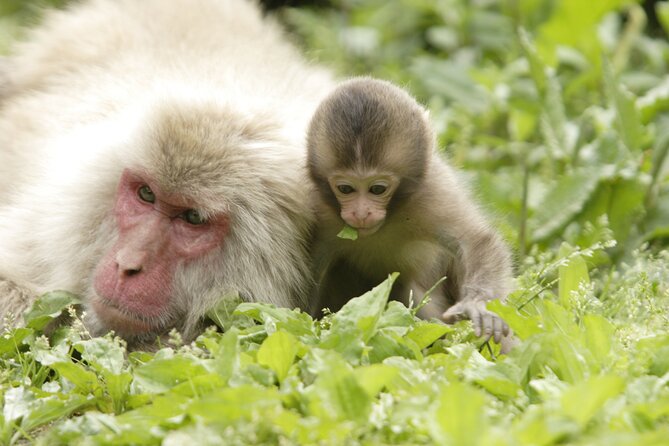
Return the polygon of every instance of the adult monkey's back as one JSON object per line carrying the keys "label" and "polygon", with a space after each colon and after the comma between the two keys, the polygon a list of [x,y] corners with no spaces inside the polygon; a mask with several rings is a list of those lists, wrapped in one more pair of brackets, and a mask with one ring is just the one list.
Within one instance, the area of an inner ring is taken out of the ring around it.
{"label": "adult monkey's back", "polygon": [[317,104],[330,87],[329,75],[305,64],[274,24],[263,19],[255,6],[242,0],[93,0],[47,16],[44,23],[9,57],[8,78],[0,105],[0,275],[14,292],[3,295],[2,312],[20,313],[40,291],[65,288],[81,295],[86,303],[88,327],[95,335],[113,329],[130,341],[151,339],[175,326],[191,336],[205,312],[223,295],[239,293],[244,299],[266,301],[285,306],[306,306],[310,278],[305,241],[313,218],[308,203],[304,167],[304,130]]}

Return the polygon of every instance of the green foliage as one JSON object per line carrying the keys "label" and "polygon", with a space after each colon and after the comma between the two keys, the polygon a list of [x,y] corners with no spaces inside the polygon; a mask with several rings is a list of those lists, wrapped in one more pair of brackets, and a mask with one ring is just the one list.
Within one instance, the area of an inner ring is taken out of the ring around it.
{"label": "green foliage", "polygon": [[[302,312],[226,297],[208,314],[222,332],[210,328],[191,345],[181,345],[176,333],[168,346],[154,352],[127,352],[124,343],[113,335],[91,339],[70,307],[77,299],[61,291],[45,295],[26,315],[26,327],[5,331],[0,338],[0,443],[73,444],[281,444],[606,445],[665,445],[669,434],[669,254],[665,248],[669,237],[669,88],[667,39],[652,37],[669,31],[669,2],[659,2],[656,7],[661,28],[646,32],[646,15],[636,2],[623,0],[579,1],[335,0],[329,9],[284,9],[280,17],[295,31],[309,54],[344,75],[370,74],[403,84],[429,107],[441,147],[465,173],[481,200],[498,216],[498,225],[519,254],[516,287],[506,303],[492,302],[487,306],[508,321],[520,342],[507,357],[473,334],[468,321],[451,326],[415,319],[415,309],[387,299],[395,276],[318,322]],[[0,53],[19,35],[17,25],[34,19],[31,2],[8,1],[0,5]],[[64,311],[75,320],[61,327],[55,321]]]}
{"label": "green foliage", "polygon": [[178,336],[156,353],[126,352],[122,341],[112,336],[91,339],[79,321],[57,329],[48,339],[42,334],[45,308],[49,308],[49,326],[59,315],[50,304],[62,295],[45,295],[26,316],[27,327],[6,331],[3,340],[14,344],[0,353],[0,391],[3,403],[0,433],[4,444],[13,444],[25,437],[41,444],[168,444],[184,442],[238,444],[448,444],[467,445],[608,444],[614,434],[621,444],[655,444],[669,434],[669,337],[666,330],[669,317],[669,256],[636,252],[636,264],[620,266],[606,275],[606,289],[594,289],[603,282],[600,272],[588,266],[607,244],[598,240],[588,249],[577,249],[565,243],[556,255],[531,253],[507,305],[494,301],[488,307],[504,316],[522,342],[506,357],[498,358],[494,350],[474,337],[468,322],[452,326],[416,319],[412,310],[388,299],[395,275],[361,297],[351,300],[338,312],[316,322],[298,310],[283,309],[260,303],[241,303],[232,311],[228,299],[221,303],[229,313],[224,334],[210,328],[191,345],[178,345]]}

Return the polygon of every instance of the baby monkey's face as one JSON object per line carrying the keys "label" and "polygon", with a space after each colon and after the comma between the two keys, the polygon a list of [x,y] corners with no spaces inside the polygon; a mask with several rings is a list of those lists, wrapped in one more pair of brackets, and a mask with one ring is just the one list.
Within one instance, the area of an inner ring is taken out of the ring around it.
{"label": "baby monkey's face", "polygon": [[359,236],[368,236],[376,232],[383,224],[386,217],[388,204],[399,184],[399,178],[391,173],[383,172],[338,172],[332,175],[328,179],[329,184],[340,206],[340,216],[345,223],[358,230]]}

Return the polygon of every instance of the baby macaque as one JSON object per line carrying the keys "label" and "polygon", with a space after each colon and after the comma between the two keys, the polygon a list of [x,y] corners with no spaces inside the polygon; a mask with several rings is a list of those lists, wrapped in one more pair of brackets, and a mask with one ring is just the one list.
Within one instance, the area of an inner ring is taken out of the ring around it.
{"label": "baby macaque", "polygon": [[[497,343],[509,334],[509,327],[500,317],[486,309],[486,301],[507,296],[512,275],[509,249],[486,221],[452,168],[438,153],[426,110],[404,91],[390,83],[369,78],[356,78],[343,83],[322,102],[312,120],[308,134],[308,165],[311,177],[316,184],[315,207],[319,223],[313,250],[318,288],[318,310],[327,307],[334,312],[348,300],[365,292],[395,271],[400,273],[393,297],[406,303],[410,294],[419,299],[445,275],[445,279],[431,294],[431,301],[419,314],[424,317],[439,317],[448,323],[470,318],[477,336],[493,337]],[[346,225],[357,232],[357,240],[339,238],[338,234]]]}

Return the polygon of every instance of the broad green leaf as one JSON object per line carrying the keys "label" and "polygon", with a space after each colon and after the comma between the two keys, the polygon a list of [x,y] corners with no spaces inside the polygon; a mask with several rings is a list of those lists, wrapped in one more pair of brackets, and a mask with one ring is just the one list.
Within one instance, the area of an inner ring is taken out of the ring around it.
{"label": "broad green leaf", "polygon": [[551,361],[554,365],[555,371],[561,379],[569,383],[580,383],[588,374],[589,370],[584,358],[572,340],[566,337],[554,333],[553,336],[547,338],[546,341],[552,341],[550,347]]}
{"label": "broad green leaf", "polygon": [[297,340],[289,333],[281,331],[277,331],[266,338],[260,347],[257,354],[257,359],[259,364],[266,366],[273,370],[276,374],[279,382],[283,382],[296,357],[298,349]]}
{"label": "broad green leaf", "polygon": [[111,399],[114,412],[118,414],[122,413],[125,409],[127,400],[129,395],[130,385],[133,380],[133,375],[127,372],[118,374],[107,371],[101,372],[105,382],[105,387]]}
{"label": "broad green leaf", "polygon": [[34,330],[29,328],[17,328],[1,334],[0,337],[0,356],[5,356],[12,357],[16,355],[26,339],[32,334],[34,333]]}
{"label": "broad green leaf", "polygon": [[40,337],[35,339],[31,346],[31,353],[35,360],[36,360],[45,366],[49,366],[55,363],[64,362],[71,362],[70,347],[67,343],[63,343],[53,346],[49,345],[48,339],[44,337]]}
{"label": "broad green leaf", "polygon": [[621,377],[614,375],[603,375],[591,378],[574,386],[563,394],[561,402],[564,413],[584,427],[601,408],[607,400],[621,393],[624,388],[624,382]]}
{"label": "broad green leaf", "polygon": [[27,327],[39,330],[43,329],[47,324],[57,317],[61,315],[62,311],[69,307],[80,303],[79,298],[72,294],[64,291],[53,291],[45,294],[39,297],[24,316]]}
{"label": "broad green leaf", "polygon": [[25,431],[29,431],[37,427],[42,426],[57,419],[69,416],[86,406],[91,404],[91,400],[83,395],[75,394],[71,394],[67,396],[54,396],[40,399],[35,401],[29,413],[22,419],[21,426]]}
{"label": "broad green leaf", "polygon": [[4,395],[2,414],[5,422],[18,422],[20,419],[20,426],[26,432],[59,418],[71,415],[74,411],[79,409],[90,403],[90,400],[84,396],[77,394],[71,394],[67,396],[58,394],[37,398],[35,393],[22,387],[16,387],[6,391]]}
{"label": "broad green leaf", "polygon": [[569,337],[575,339],[580,337],[581,331],[576,322],[573,313],[564,307],[550,300],[544,300],[538,308],[543,318],[544,327],[549,330]]}
{"label": "broad green leaf", "polygon": [[399,374],[399,370],[386,364],[370,364],[372,365],[359,367],[353,371],[357,381],[370,397],[376,396],[382,389],[390,384]]}
{"label": "broad green leaf", "polygon": [[558,444],[565,438],[569,438],[578,435],[579,431],[578,426],[575,422],[553,415],[544,406],[531,406],[520,418],[513,426],[511,433],[513,439],[510,445],[539,445],[546,446]]}
{"label": "broad green leaf", "polygon": [[597,31],[597,26],[607,12],[614,11],[629,1],[625,0],[602,0],[594,2],[583,2],[579,0],[563,0],[555,4],[549,19],[538,28],[539,35],[538,42],[539,52],[548,60],[554,62],[556,57],[555,52],[560,45],[574,47],[584,53],[586,57],[594,63],[598,62],[601,46]]}
{"label": "broad green leaf", "polygon": [[653,356],[652,361],[649,368],[649,373],[658,376],[665,376],[669,371],[669,344],[658,349]]}
{"label": "broad green leaf", "polygon": [[387,306],[378,323],[378,328],[393,328],[399,333],[405,334],[414,323],[415,319],[410,310],[403,304],[397,301],[389,301]]}
{"label": "broad green leaf", "polygon": [[385,309],[394,282],[399,274],[393,272],[389,278],[373,289],[359,297],[350,300],[332,317],[331,324],[330,336],[343,332],[349,332],[353,330],[358,333],[363,341],[369,340],[376,332],[378,323]]}
{"label": "broad green leaf", "polygon": [[365,422],[371,410],[372,399],[350,370],[340,369],[335,369],[322,374],[318,377],[310,393],[310,409],[313,415],[334,419],[342,421],[347,420],[359,422]]}
{"label": "broad green leaf", "polygon": [[429,346],[445,334],[454,330],[453,326],[428,322],[418,322],[406,336],[414,342],[415,342],[419,349],[423,349]]}
{"label": "broad green leaf", "polygon": [[95,338],[88,340],[81,341],[77,345],[80,349],[83,359],[92,365],[98,372],[107,371],[115,374],[119,374],[123,371],[124,365],[124,361],[125,349],[117,342],[119,341],[104,337],[106,338]]}
{"label": "broad green leaf", "polygon": [[248,419],[261,416],[267,412],[278,411],[281,407],[281,400],[280,395],[276,388],[261,388],[254,386],[243,386],[235,388],[225,388],[210,394],[201,399],[189,405],[188,414],[193,417],[210,422],[220,423],[226,425],[241,419]]}
{"label": "broad green leaf", "polygon": [[174,357],[162,359],[155,359],[134,369],[134,383],[139,386],[142,391],[148,393],[160,393],[165,392],[180,383],[198,375],[206,374],[207,370],[198,359],[184,356],[174,356]]}
{"label": "broad green leaf", "polygon": [[[520,377],[520,369],[511,362],[507,363],[503,362],[497,364],[477,367],[467,370],[466,375],[468,379],[473,381],[491,394],[503,400],[508,400],[517,397],[522,389],[517,379]],[[513,380],[509,375],[516,375]]]}
{"label": "broad green leaf", "polygon": [[412,359],[418,359],[421,355],[419,350],[414,344],[407,342],[406,338],[401,336],[389,329],[380,329],[367,343],[370,349],[368,358],[371,363],[378,363],[389,357],[396,356],[406,357]]}
{"label": "broad green leaf", "polygon": [[599,170],[586,168],[575,171],[560,178],[542,200],[541,206],[537,209],[534,217],[531,221],[534,228],[533,239],[539,241],[548,238],[575,218],[578,213],[582,211],[586,203],[594,192],[599,181]]}
{"label": "broad green leaf", "polygon": [[[636,105],[639,110],[641,119],[644,124],[650,123],[660,113],[669,111],[669,76],[665,76],[662,81],[662,82],[652,88],[636,100]],[[662,9],[666,11],[666,14],[669,14],[669,3],[665,2],[658,2],[657,5],[663,5]],[[668,21],[663,23],[669,24],[669,15],[664,19]]]}
{"label": "broad green leaf", "polygon": [[238,337],[239,333],[237,329],[233,328],[223,334],[216,344],[211,338],[205,338],[204,343],[213,355],[214,370],[217,374],[227,381],[232,377],[234,373],[238,370],[240,365],[239,352],[239,341]]}
{"label": "broad green leaf", "polygon": [[235,309],[235,314],[242,314],[250,317],[259,322],[266,323],[271,319],[276,325],[276,329],[281,329],[297,337],[314,335],[313,321],[311,317],[298,309],[278,308],[270,304],[258,303],[242,303]]}
{"label": "broad green leaf", "polygon": [[585,314],[581,321],[585,330],[585,339],[586,345],[596,360],[602,365],[606,364],[611,353],[612,344],[615,334],[615,330],[612,324],[606,319],[600,315],[594,314]]}
{"label": "broad green leaf", "polygon": [[509,305],[505,305],[501,300],[496,299],[487,303],[487,308],[501,317],[512,329],[515,335],[521,339],[525,339],[535,334],[543,332],[544,330],[541,326],[540,322],[535,315],[522,314],[515,308]]}
{"label": "broad green leaf", "polygon": [[358,236],[358,230],[348,225],[345,225],[342,229],[337,235],[337,237],[354,241],[357,240]]}
{"label": "broad green leaf", "polygon": [[622,139],[629,150],[639,150],[643,148],[644,138],[644,129],[642,125],[640,113],[636,105],[636,99],[630,91],[626,89],[624,85],[617,80],[612,67],[608,60],[604,59],[603,70],[603,78],[608,98],[616,113],[616,125]]}
{"label": "broad green leaf", "polygon": [[411,72],[417,76],[430,92],[444,97],[473,113],[483,113],[489,105],[489,100],[484,89],[473,81],[465,66],[454,62],[428,56],[420,56],[415,58],[409,68]]}
{"label": "broad green leaf", "polygon": [[3,417],[6,422],[16,421],[29,414],[31,409],[31,406],[35,398],[33,393],[29,391],[23,386],[11,388],[4,392],[2,409]]}
{"label": "broad green leaf", "polygon": [[561,246],[558,253],[560,257],[568,257],[565,264],[560,265],[559,270],[559,279],[558,283],[559,295],[559,302],[564,308],[569,309],[573,308],[572,298],[571,294],[578,291],[581,284],[590,284],[590,279],[587,265],[584,258],[580,255],[569,255],[574,249],[565,242]]}
{"label": "broad green leaf", "polygon": [[233,325],[234,317],[234,311],[243,301],[237,294],[232,296],[225,296],[220,299],[214,308],[213,308],[207,312],[207,317],[213,321],[217,326],[223,329],[223,331],[228,331]]}
{"label": "broad green leaf", "polygon": [[452,383],[441,388],[441,394],[437,401],[436,407],[428,412],[428,425],[430,434],[436,443],[463,446],[474,446],[481,445],[488,428],[488,422],[485,409],[486,398],[483,392],[463,383]]}
{"label": "broad green leaf", "polygon": [[631,179],[619,179],[612,184],[612,196],[608,212],[610,226],[614,233],[615,239],[621,244],[625,243],[636,228],[638,223],[644,215],[645,211],[644,201],[647,191],[648,185],[644,183],[637,178]]}
{"label": "broad green leaf", "polygon": [[86,369],[86,367],[80,363],[66,362],[59,362],[51,365],[51,367],[63,377],[75,385],[78,392],[84,394],[93,393],[100,388],[100,384],[99,379],[96,374]]}

